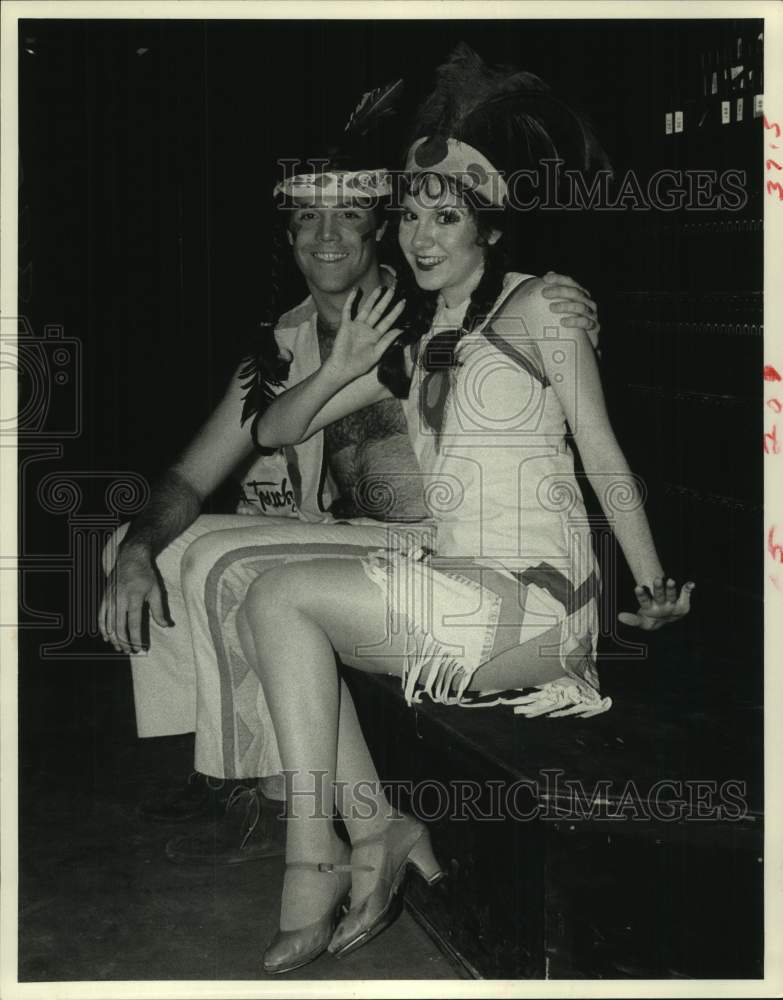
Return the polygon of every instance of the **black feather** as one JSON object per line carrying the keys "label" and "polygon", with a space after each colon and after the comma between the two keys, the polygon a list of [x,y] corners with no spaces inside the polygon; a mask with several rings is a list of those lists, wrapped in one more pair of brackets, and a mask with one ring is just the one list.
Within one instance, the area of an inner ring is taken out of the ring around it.
{"label": "black feather", "polygon": [[352,113],[344,130],[348,137],[364,136],[377,125],[380,119],[397,114],[397,103],[402,93],[404,82],[402,78],[395,81],[365,93]]}
{"label": "black feather", "polygon": [[584,118],[557,98],[546,83],[533,74],[506,66],[490,67],[465,42],[460,42],[452,52],[447,62],[438,67],[435,89],[419,108],[409,142],[427,136],[451,137],[480,149],[501,171],[536,163],[543,158],[561,158],[567,166],[590,170],[608,167],[608,159]]}
{"label": "black feather", "polygon": [[251,416],[261,414],[276,396],[274,389],[282,387],[288,377],[292,356],[287,350],[273,360],[268,357],[270,347],[266,346],[263,351],[246,356],[243,365],[238,374],[238,379],[243,380],[241,387],[245,394],[242,398],[243,406],[240,425],[244,424]]}

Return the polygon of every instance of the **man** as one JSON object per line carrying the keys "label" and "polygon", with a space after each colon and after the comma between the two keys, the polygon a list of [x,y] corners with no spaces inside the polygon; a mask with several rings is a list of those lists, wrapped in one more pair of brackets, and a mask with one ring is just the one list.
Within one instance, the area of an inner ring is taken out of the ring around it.
{"label": "man", "polygon": [[[229,797],[226,819],[236,818],[240,827],[219,838],[183,837],[168,845],[168,856],[177,861],[238,862],[282,853],[282,836],[263,800],[284,798],[276,745],[260,684],[242,668],[231,621],[231,588],[220,590],[220,577],[210,573],[223,559],[236,589],[260,570],[296,555],[297,545],[380,547],[387,541],[387,527],[363,514],[398,524],[425,518],[415,461],[399,401],[384,401],[341,420],[284,455],[254,456],[249,424],[242,422],[244,385],[238,370],[218,408],[154,488],[147,506],[106,551],[105,564],[109,577],[100,615],[102,634],[118,650],[138,655],[143,651],[142,616],[145,603],[150,613],[148,650],[131,659],[138,732],[141,737],[196,732],[196,771],[217,779],[261,779],[258,790],[240,788]],[[310,293],[306,300],[279,319],[275,331],[278,348],[292,362],[282,389],[312,374],[330,350],[345,299],[355,285],[365,294],[395,277],[379,264],[377,250],[386,228],[377,205],[391,192],[386,171],[347,170],[344,164],[324,164],[318,174],[291,178],[281,187],[287,196],[287,240]],[[594,303],[570,278],[549,275],[553,312],[571,311],[563,325],[581,325],[597,334]],[[229,474],[246,466],[240,510],[264,516],[200,516],[201,504]],[[179,796],[143,807],[149,818],[188,819],[205,811],[206,803],[190,786]],[[178,580],[185,550],[190,590],[187,610]],[[234,556],[253,524],[251,553],[239,559]],[[209,593],[210,613],[202,613]]]}

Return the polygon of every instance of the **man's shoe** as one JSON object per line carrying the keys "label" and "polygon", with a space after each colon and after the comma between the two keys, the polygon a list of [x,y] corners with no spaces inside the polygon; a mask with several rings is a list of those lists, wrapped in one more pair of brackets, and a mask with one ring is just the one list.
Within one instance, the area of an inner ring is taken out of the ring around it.
{"label": "man's shoe", "polygon": [[169,841],[165,847],[166,856],[172,863],[210,866],[231,865],[281,856],[285,854],[285,830],[284,803],[265,798],[256,788],[237,787],[231,794],[227,803],[224,817],[216,822],[212,835],[199,834],[179,836]]}
{"label": "man's shoe", "polygon": [[143,802],[139,809],[141,818],[158,822],[183,822],[212,817],[216,819],[224,812],[227,802],[234,789],[238,787],[246,788],[247,784],[231,779],[221,779],[209,777],[194,771],[188,779],[186,785],[173,793]]}

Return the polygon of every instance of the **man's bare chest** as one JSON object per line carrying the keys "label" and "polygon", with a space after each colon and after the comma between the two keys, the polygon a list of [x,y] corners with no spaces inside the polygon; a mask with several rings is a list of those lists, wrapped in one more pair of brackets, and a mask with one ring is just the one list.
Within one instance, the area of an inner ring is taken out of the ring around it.
{"label": "man's bare chest", "polygon": [[335,455],[349,447],[356,449],[363,445],[384,440],[390,437],[407,432],[406,422],[399,399],[386,399],[354,413],[349,414],[325,428],[325,438],[328,455]]}

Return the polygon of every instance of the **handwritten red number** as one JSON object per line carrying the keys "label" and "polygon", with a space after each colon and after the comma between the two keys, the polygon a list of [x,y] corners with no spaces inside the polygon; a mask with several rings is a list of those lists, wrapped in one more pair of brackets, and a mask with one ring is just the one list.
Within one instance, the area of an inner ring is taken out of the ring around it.
{"label": "handwritten red number", "polygon": [[783,546],[775,541],[774,538],[776,526],[772,525],[769,530],[768,535],[768,551],[773,559],[783,564]]}
{"label": "handwritten red number", "polygon": [[766,164],[766,169],[769,170],[771,165],[775,167],[775,168],[779,170],[783,169],[780,164],[775,161],[771,159],[767,159]]}
{"label": "handwritten red number", "polygon": [[765,454],[772,454],[776,455],[780,453],[780,444],[777,438],[777,424],[774,424],[771,432],[765,432],[763,444]]}
{"label": "handwritten red number", "polygon": [[767,406],[773,410],[774,412],[779,413],[783,410],[783,405],[778,398],[774,398],[767,401]]}
{"label": "handwritten red number", "polygon": [[763,371],[763,376],[765,381],[783,381],[783,378],[772,365],[765,365]]}
{"label": "handwritten red number", "polygon": [[766,189],[768,194],[772,194],[774,190],[777,190],[779,200],[783,200],[783,189],[779,183],[768,180],[766,184]]}
{"label": "handwritten red number", "polygon": [[763,116],[763,124],[766,129],[776,129],[775,136],[776,138],[780,137],[781,133],[780,127],[776,122],[769,123],[766,117],[767,116]]}

